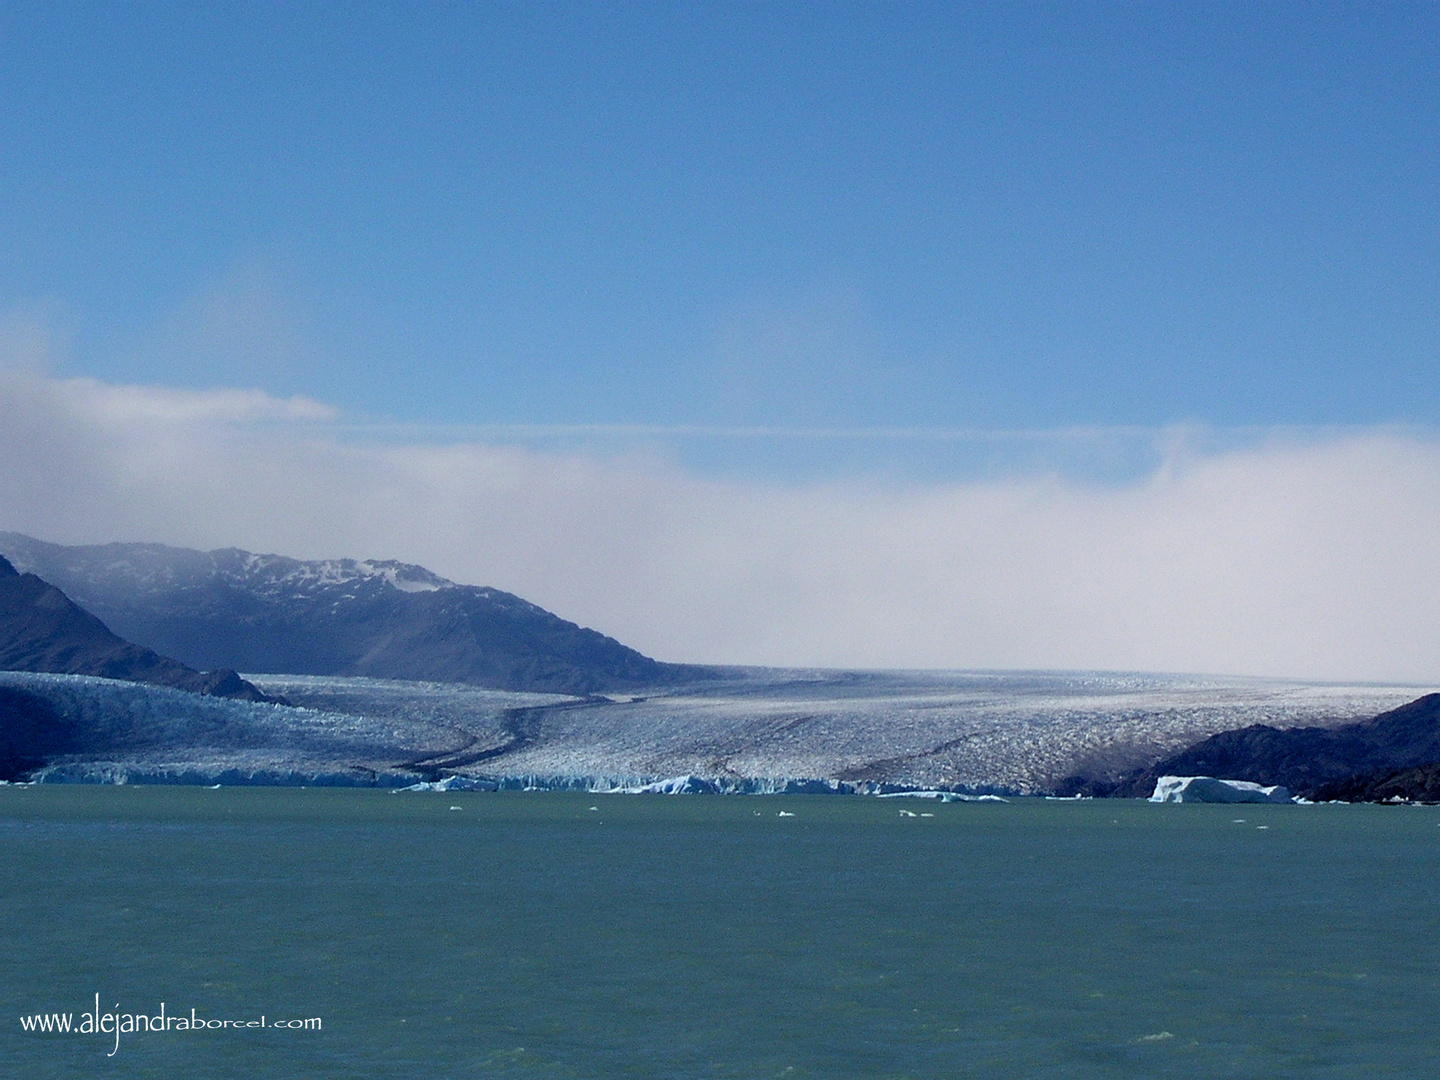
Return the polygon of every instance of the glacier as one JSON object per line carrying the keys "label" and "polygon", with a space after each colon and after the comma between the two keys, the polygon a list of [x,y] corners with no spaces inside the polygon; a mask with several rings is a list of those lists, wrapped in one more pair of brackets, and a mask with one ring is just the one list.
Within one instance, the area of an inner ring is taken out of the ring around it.
{"label": "glacier", "polygon": [[1426,688],[1115,673],[1037,672],[861,672],[747,668],[726,681],[613,698],[487,690],[459,684],[350,677],[247,674],[266,693],[283,694],[295,707],[205,698],[174,690],[79,676],[0,672],[0,684],[34,693],[90,734],[89,748],[53,758],[32,777],[45,782],[324,784],[403,787],[458,778],[506,790],[558,788],[599,792],[644,789],[756,793],[941,792],[999,796],[1040,794],[1081,766],[1119,771],[1150,764],[1210,734],[1258,723],[1281,727],[1335,725],[1375,715],[1419,696]]}

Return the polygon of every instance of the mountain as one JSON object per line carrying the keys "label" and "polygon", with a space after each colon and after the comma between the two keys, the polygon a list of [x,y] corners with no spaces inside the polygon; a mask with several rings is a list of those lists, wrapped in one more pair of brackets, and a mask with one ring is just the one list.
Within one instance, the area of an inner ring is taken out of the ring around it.
{"label": "mountain", "polygon": [[582,628],[516,596],[491,588],[459,585],[418,566],[391,561],[339,559],[312,561],[226,549],[204,552],[149,543],[67,547],[12,533],[0,533],[0,550],[17,565],[50,580],[124,636],[201,668],[227,667],[245,671],[324,675],[354,675],[470,683],[494,688],[579,694],[628,689],[714,677],[707,669],[658,662],[593,630]]}
{"label": "mountain", "polygon": [[273,701],[230,669],[204,673],[116,636],[101,620],[75,604],[66,594],[32,573],[20,574],[10,562],[0,555],[0,670],[89,675],[173,687],[199,693],[258,701]]}
{"label": "mountain", "polygon": [[1153,791],[1156,779],[1163,775],[1192,776],[1197,775],[1281,785],[1306,798],[1362,800],[1394,796],[1428,798],[1430,790],[1440,790],[1440,694],[1430,694],[1366,721],[1329,728],[1279,729],[1263,724],[1219,733],[1111,786],[1089,783],[1077,777],[1062,783],[1060,793],[1144,797]]}

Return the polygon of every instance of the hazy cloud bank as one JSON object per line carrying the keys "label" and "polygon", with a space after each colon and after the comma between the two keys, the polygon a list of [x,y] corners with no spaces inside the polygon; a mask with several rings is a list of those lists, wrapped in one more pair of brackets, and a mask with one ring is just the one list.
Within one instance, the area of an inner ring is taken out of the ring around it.
{"label": "hazy cloud bank", "polygon": [[873,480],[784,486],[705,479],[654,457],[540,452],[501,445],[355,445],[290,421],[325,420],[332,412],[320,403],[247,391],[121,387],[15,371],[0,374],[0,526],[63,542],[154,540],[196,547],[236,546],[303,556],[393,557],[423,564],[453,579],[504,587],[664,659],[839,666],[1044,667],[1206,671],[1376,680],[1440,679],[1440,445],[1421,434],[1374,430],[1210,454],[1187,453],[1183,440],[1158,470],[1127,486],[1093,486],[1041,475],[985,483],[887,486]]}

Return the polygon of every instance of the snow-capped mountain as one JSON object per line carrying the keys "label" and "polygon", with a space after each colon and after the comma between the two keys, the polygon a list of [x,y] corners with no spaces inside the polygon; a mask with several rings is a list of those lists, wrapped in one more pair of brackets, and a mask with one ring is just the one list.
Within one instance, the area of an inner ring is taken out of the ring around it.
{"label": "snow-capped mountain", "polygon": [[34,572],[58,587],[122,636],[196,667],[322,675],[359,675],[463,682],[500,688],[582,693],[694,679],[700,670],[659,663],[595,631],[582,628],[516,596],[495,589],[456,584],[421,567],[390,560],[302,560],[230,549],[205,552],[155,544],[55,545],[15,533],[0,533],[0,551],[23,572]]}

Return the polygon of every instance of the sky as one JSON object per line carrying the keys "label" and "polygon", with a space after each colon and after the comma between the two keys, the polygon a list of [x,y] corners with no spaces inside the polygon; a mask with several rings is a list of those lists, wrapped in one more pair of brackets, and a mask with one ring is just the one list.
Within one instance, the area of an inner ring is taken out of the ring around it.
{"label": "sky", "polygon": [[1334,678],[1440,680],[1440,529],[1440,303],[1440,7],[1366,4],[28,4],[0,3],[0,450],[0,525],[63,542],[136,540],[419,561],[454,579],[503,587],[668,660],[821,665],[1150,669]]}

